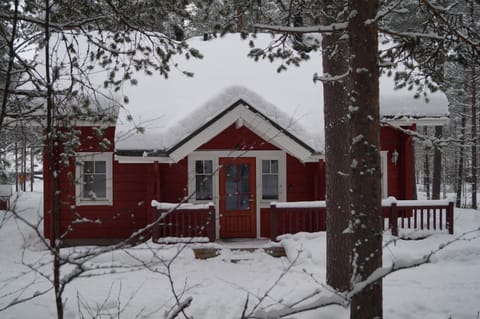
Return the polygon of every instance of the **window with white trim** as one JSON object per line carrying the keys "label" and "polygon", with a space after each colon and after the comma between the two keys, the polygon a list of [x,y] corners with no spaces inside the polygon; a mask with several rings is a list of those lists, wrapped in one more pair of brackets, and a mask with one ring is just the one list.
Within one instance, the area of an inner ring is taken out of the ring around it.
{"label": "window with white trim", "polygon": [[388,195],[388,151],[381,151],[380,153],[381,163],[381,171],[382,175],[381,180],[381,192],[382,198],[386,198]]}
{"label": "window with white trim", "polygon": [[213,171],[212,167],[213,167],[213,160],[195,160],[195,185],[196,187],[195,192],[195,196],[196,200],[212,200],[213,196],[213,180],[212,175]]}
{"label": "window with white trim", "polygon": [[262,160],[262,199],[267,200],[279,199],[279,160]]}
{"label": "window with white trim", "polygon": [[112,190],[112,153],[76,153],[76,201],[77,205],[112,205],[113,201]]}

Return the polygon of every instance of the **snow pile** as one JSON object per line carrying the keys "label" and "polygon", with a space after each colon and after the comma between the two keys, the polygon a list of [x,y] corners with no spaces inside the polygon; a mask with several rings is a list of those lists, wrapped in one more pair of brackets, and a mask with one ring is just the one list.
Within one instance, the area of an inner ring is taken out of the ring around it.
{"label": "snow pile", "polygon": [[[190,317],[218,319],[240,318],[248,295],[247,314],[262,299],[260,307],[265,310],[280,309],[292,304],[304,305],[321,297],[329,297],[333,293],[324,286],[326,262],[326,233],[320,232],[281,236],[281,242],[286,250],[288,258],[274,258],[260,251],[238,255],[223,250],[218,257],[206,260],[195,260],[192,248],[200,245],[157,245],[149,242],[130,248],[104,254],[88,261],[87,265],[92,268],[86,275],[73,281],[65,290],[66,318],[94,317],[97,310],[102,313],[101,317],[140,318],[148,319],[162,317],[175,303],[167,274],[170,269],[174,287],[183,301],[192,296],[192,304],[185,311]],[[460,319],[475,318],[480,310],[480,238],[477,232],[469,234],[446,247],[434,256],[429,264],[389,275],[384,281],[384,308],[385,318],[399,319],[410,318],[451,318]],[[54,296],[49,281],[35,273],[31,269],[42,271],[51,277],[51,256],[33,229],[19,219],[23,217],[33,225],[42,221],[41,192],[21,193],[15,204],[20,218],[16,218],[10,213],[0,211],[0,280],[1,286],[0,309],[18,298],[38,294],[36,298],[0,312],[0,318],[54,318],[55,314]],[[385,233],[384,265],[407,264],[420,258],[464,233],[480,226],[480,213],[474,210],[456,209],[455,235],[437,233],[420,240],[398,240]],[[315,318],[340,319],[349,317],[348,309],[333,306],[294,316],[300,319]],[[62,250],[62,256],[78,257],[101,248],[84,246]],[[62,268],[62,277],[67,278],[74,273],[73,267]],[[124,309],[120,316],[116,316],[117,309]],[[222,247],[219,242],[210,247]]]}
{"label": "snow pile", "polygon": [[152,200],[151,205],[151,207],[153,207],[159,210],[171,210],[176,209],[189,210],[210,209],[208,208],[215,205],[212,202],[205,204],[179,203],[173,203],[159,202],[155,200]]}

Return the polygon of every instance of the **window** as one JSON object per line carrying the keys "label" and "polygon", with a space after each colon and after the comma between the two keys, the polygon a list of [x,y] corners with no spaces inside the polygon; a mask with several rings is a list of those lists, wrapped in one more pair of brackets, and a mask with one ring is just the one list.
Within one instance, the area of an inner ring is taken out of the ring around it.
{"label": "window", "polygon": [[112,200],[112,153],[77,153],[76,160],[76,181],[77,179],[76,193],[77,205],[111,205],[113,201]]}
{"label": "window", "polygon": [[279,199],[279,164],[278,160],[262,160],[262,199],[268,199],[266,200],[275,199]]}
{"label": "window", "polygon": [[382,198],[386,198],[388,195],[388,161],[387,159],[388,151],[382,151],[380,152],[381,158],[381,171],[382,175],[381,182],[381,188]]}
{"label": "window", "polygon": [[196,194],[196,200],[212,200],[213,196],[212,195],[213,186],[212,182],[212,160],[195,160],[195,172]]}
{"label": "window", "polygon": [[98,198],[106,198],[106,161],[84,161],[82,171],[83,169],[83,177],[82,198],[89,198],[94,200]]}

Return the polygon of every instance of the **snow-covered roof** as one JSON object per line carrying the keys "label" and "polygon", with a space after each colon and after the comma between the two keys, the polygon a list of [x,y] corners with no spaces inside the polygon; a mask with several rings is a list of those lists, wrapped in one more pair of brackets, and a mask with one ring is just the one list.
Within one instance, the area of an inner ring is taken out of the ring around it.
{"label": "snow-covered roof", "polygon": [[[302,63],[300,67],[290,66],[288,70],[277,74],[278,61],[271,62],[264,60],[256,62],[246,56],[250,50],[247,40],[242,40],[239,34],[228,34],[221,38],[215,38],[208,41],[198,38],[189,39],[189,45],[197,49],[204,55],[204,59],[186,59],[182,57],[174,57],[179,69],[171,72],[168,79],[155,75],[137,74],[138,86],[124,86],[123,93],[128,96],[130,101],[125,110],[121,110],[117,125],[116,148],[120,150],[161,150],[168,151],[223,111],[239,100],[243,100],[313,149],[322,152],[324,144],[323,97],[323,88],[321,83],[312,81],[314,73],[322,74],[321,52],[312,53],[310,60]],[[380,116],[392,118],[445,117],[448,113],[448,103],[444,94],[440,92],[429,94],[430,103],[426,103],[424,99],[414,99],[411,91],[394,89],[393,78],[382,75],[380,82]],[[269,34],[258,34],[254,44],[259,47],[266,47],[275,39]],[[133,117],[133,122],[146,128],[143,134],[130,129],[131,122],[126,120],[127,114]],[[186,77],[180,70],[194,72],[194,77]]]}

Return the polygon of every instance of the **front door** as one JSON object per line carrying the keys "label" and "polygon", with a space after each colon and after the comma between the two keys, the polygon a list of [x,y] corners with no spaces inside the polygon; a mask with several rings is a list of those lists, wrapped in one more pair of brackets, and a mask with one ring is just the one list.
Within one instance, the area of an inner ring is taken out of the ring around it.
{"label": "front door", "polygon": [[220,209],[220,238],[243,238],[256,236],[256,202],[255,173],[255,158],[220,158],[219,161],[221,166],[220,175],[219,191],[220,195],[219,203]]}

